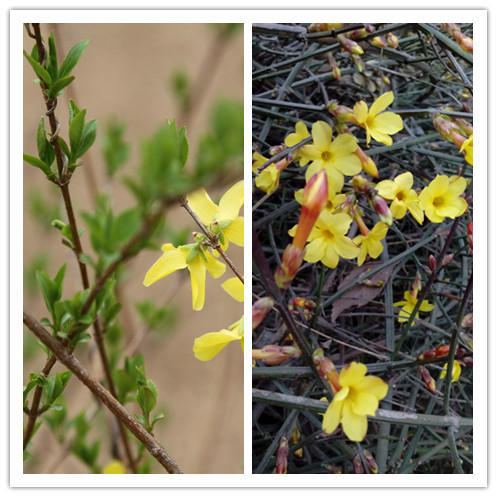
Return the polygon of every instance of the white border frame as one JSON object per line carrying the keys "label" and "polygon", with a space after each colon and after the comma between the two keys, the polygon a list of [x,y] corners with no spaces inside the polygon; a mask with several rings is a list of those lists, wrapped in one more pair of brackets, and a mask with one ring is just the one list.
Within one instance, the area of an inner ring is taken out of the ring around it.
{"label": "white border frame", "polygon": [[[21,157],[23,129],[22,114],[22,72],[23,22],[132,23],[152,23],[239,22],[245,24],[244,97],[245,119],[245,164],[251,164],[251,24],[255,22],[312,22],[327,18],[340,22],[357,22],[364,18],[369,23],[405,21],[406,17],[413,22],[472,22],[474,26],[474,125],[478,132],[475,138],[475,154],[478,172],[474,179],[474,277],[474,329],[479,332],[475,337],[474,383],[475,414],[474,437],[474,473],[470,475],[282,475],[251,475],[251,334],[247,332],[246,337],[244,373],[244,438],[245,474],[215,475],[186,474],[182,475],[153,474],[149,475],[40,475],[22,474],[22,437],[10,435],[10,485],[17,487],[308,487],[485,487],[487,483],[487,222],[487,162],[486,158],[487,114],[487,10],[425,10],[196,10],[194,17],[191,10],[10,10],[10,88],[11,92],[10,123],[10,400],[10,433],[22,433],[22,418],[19,414],[22,392],[22,336],[19,316],[22,310],[22,245],[22,198],[23,166]],[[245,321],[250,324],[251,306],[251,229],[246,229],[244,269],[246,277],[245,294]],[[251,179],[250,168],[245,166],[245,199],[251,199]],[[245,217],[247,226],[251,226],[251,202],[245,203]]]}

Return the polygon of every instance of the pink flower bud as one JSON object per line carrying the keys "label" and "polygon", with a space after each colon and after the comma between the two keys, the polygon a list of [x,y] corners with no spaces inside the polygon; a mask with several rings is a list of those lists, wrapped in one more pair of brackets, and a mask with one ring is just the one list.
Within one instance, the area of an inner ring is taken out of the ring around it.
{"label": "pink flower bud", "polygon": [[341,45],[342,49],[351,53],[351,54],[355,54],[360,55],[364,53],[363,50],[359,44],[345,36],[341,34],[336,37],[338,41]]}
{"label": "pink flower bud", "polygon": [[362,464],[361,458],[359,454],[357,454],[353,459],[353,469],[355,474],[363,474],[364,472],[364,468]]}
{"label": "pink flower bud", "polygon": [[428,265],[431,270],[431,271],[435,271],[437,266],[436,259],[431,253],[428,258]]}
{"label": "pink flower bud", "polygon": [[373,196],[372,204],[373,208],[377,214],[380,220],[390,226],[393,221],[393,217],[391,212],[386,202],[383,198],[378,195]]}
{"label": "pink flower bud", "polygon": [[289,244],[284,251],[281,264],[277,269],[275,273],[275,282],[280,289],[286,289],[290,286],[291,282],[295,276],[303,261],[305,251],[303,248],[297,247],[292,244]]}
{"label": "pink flower bud", "polygon": [[252,310],[252,329],[256,329],[263,320],[268,312],[273,308],[274,304],[274,300],[270,297],[264,297],[260,299],[253,303]]}
{"label": "pink flower bud", "polygon": [[289,451],[288,439],[284,435],[281,439],[276,455],[276,459],[275,474],[286,474],[287,472],[288,455]]}

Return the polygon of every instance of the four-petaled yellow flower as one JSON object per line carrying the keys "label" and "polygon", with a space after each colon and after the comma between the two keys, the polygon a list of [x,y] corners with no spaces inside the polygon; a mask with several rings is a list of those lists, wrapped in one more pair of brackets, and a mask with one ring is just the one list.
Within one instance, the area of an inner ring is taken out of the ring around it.
{"label": "four-petaled yellow flower", "polygon": [[468,138],[468,139],[463,142],[460,148],[460,152],[464,152],[466,162],[467,161],[472,167],[473,165],[473,134],[471,134]]}
{"label": "four-petaled yellow flower", "polygon": [[403,129],[403,124],[402,119],[399,115],[392,112],[382,112],[394,101],[394,94],[390,91],[378,97],[368,110],[367,104],[363,101],[357,102],[354,107],[354,117],[357,124],[366,130],[367,142],[368,147],[372,136],[377,141],[383,143],[388,146],[392,146],[392,139],[390,135],[397,133]]}
{"label": "four-petaled yellow flower", "polygon": [[212,201],[205,189],[200,189],[188,195],[187,200],[190,207],[195,213],[203,224],[208,227],[211,231],[220,235],[221,249],[226,250],[231,242],[239,246],[243,246],[244,240],[244,224],[243,217],[238,215],[238,213],[244,201],[244,184],[243,180],[236,183],[223,194],[219,202],[219,206]]}
{"label": "four-petaled yellow flower", "polygon": [[354,243],[360,246],[360,251],[358,257],[358,266],[361,266],[365,260],[367,255],[374,259],[375,259],[383,252],[383,245],[381,242],[385,237],[389,228],[384,222],[378,222],[367,235],[359,235],[354,238]]}
{"label": "four-petaled yellow flower", "polygon": [[341,191],[344,183],[344,175],[352,176],[358,174],[362,169],[360,160],[354,153],[357,148],[357,141],[351,134],[340,134],[332,141],[332,128],[325,121],[317,121],[312,126],[312,132],[313,144],[305,145],[302,149],[302,153],[313,162],[308,166],[305,176],[307,182],[315,174],[324,169],[326,172],[328,180],[328,189],[337,192]]}
{"label": "four-petaled yellow flower", "polygon": [[[291,147],[297,144],[306,138],[310,136],[310,134],[304,122],[298,121],[295,125],[295,132],[290,134],[286,137],[284,142],[287,147]],[[302,147],[293,152],[294,157],[299,159],[300,166],[305,166],[309,161],[309,157],[307,157],[303,151]]]}
{"label": "four-petaled yellow flower", "polygon": [[[317,220],[307,240],[309,242],[306,246],[304,260],[313,263],[320,261],[328,267],[334,268],[338,265],[339,257],[347,259],[355,259],[359,254],[359,249],[346,234],[349,230],[352,219],[348,214],[342,213],[332,214],[324,209]],[[293,227],[288,233],[293,237],[297,227]]]}
{"label": "four-petaled yellow flower", "polygon": [[352,362],[341,370],[339,376],[339,383],[341,388],[334,396],[323,417],[322,426],[323,431],[329,434],[334,432],[340,423],[346,436],[352,441],[362,441],[366,435],[368,425],[367,416],[374,416],[380,401],[387,395],[388,386],[381,378],[371,375],[366,376],[367,368],[363,363]]}
{"label": "four-petaled yellow flower", "polygon": [[438,223],[442,222],[447,217],[453,219],[460,216],[466,211],[467,205],[466,200],[459,196],[466,190],[467,182],[463,177],[453,176],[450,178],[445,175],[437,175],[435,179],[426,187],[422,191],[419,196],[419,204],[431,222]]}
{"label": "four-petaled yellow flower", "polygon": [[420,207],[417,192],[412,189],[413,181],[413,177],[411,172],[407,172],[397,176],[394,180],[384,180],[378,183],[375,188],[377,189],[380,196],[389,200],[393,200],[390,205],[390,209],[394,217],[398,219],[403,218],[408,210],[420,225],[423,223],[424,217],[423,211]]}
{"label": "four-petaled yellow flower", "polygon": [[[398,319],[398,323],[407,322],[414,309],[418,301],[417,296],[413,296],[411,292],[405,290],[404,295],[405,300],[394,303],[393,305],[402,307],[399,312]],[[419,316],[419,311],[426,312],[433,311],[434,305],[429,303],[427,300],[423,300],[415,317],[418,318]]]}
{"label": "four-petaled yellow flower", "polygon": [[195,339],[193,349],[194,354],[197,359],[203,361],[208,361],[212,359],[231,342],[235,341],[239,341],[243,351],[243,341],[244,337],[243,324],[243,315],[242,318],[227,329],[223,329],[217,332],[207,333]]}
{"label": "four-petaled yellow flower", "polygon": [[172,244],[168,243],[161,247],[163,254],[153,265],[146,274],[143,284],[148,287],[160,279],[180,269],[188,268],[190,274],[192,294],[192,306],[194,310],[200,310],[203,308],[205,299],[205,284],[206,270],[210,273],[212,277],[219,278],[225,271],[225,265],[219,261],[215,259],[211,253],[203,249],[197,244],[193,244],[182,246],[175,248]]}

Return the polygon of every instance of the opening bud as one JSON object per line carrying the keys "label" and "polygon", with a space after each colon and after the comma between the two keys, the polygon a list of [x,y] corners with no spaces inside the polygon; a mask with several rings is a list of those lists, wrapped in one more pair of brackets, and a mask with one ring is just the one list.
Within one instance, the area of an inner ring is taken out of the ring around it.
{"label": "opening bud", "polygon": [[372,206],[381,221],[385,223],[390,226],[393,221],[393,217],[391,212],[386,202],[383,198],[378,195],[375,195],[372,200]]}
{"label": "opening bud", "polygon": [[274,304],[274,300],[270,297],[264,297],[260,299],[253,303],[252,310],[252,329],[256,329],[263,320],[268,312],[273,308]]}

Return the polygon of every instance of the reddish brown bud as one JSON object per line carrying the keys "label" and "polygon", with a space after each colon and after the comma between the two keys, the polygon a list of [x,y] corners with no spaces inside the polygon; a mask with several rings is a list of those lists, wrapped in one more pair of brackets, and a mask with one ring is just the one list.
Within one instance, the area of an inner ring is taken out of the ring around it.
{"label": "reddish brown bud", "polygon": [[377,474],[378,472],[378,466],[373,456],[367,449],[363,449],[363,454],[370,470],[373,474]]}
{"label": "reddish brown bud", "polygon": [[355,474],[363,474],[364,472],[364,468],[362,464],[361,458],[359,454],[357,454],[353,459],[353,469]]}
{"label": "reddish brown bud", "polygon": [[441,265],[444,266],[450,263],[451,263],[454,258],[454,253],[450,253],[448,254],[447,254],[443,257]]}
{"label": "reddish brown bud", "polygon": [[472,253],[473,251],[473,223],[471,220],[470,222],[468,222],[467,226],[468,242]]}
{"label": "reddish brown bud", "polygon": [[390,226],[393,221],[393,216],[386,202],[383,198],[378,195],[375,195],[372,200],[372,206],[381,221],[385,223]]}
{"label": "reddish brown bud", "polygon": [[277,269],[275,273],[275,282],[280,289],[287,289],[291,283],[302,263],[305,252],[303,248],[297,247],[291,244],[289,244],[284,251],[281,264]]}
{"label": "reddish brown bud", "polygon": [[276,459],[275,474],[286,474],[287,472],[288,455],[289,451],[288,439],[283,436],[280,441],[280,443],[276,455]]}
{"label": "reddish brown bud", "polygon": [[352,178],[350,182],[354,189],[356,191],[360,193],[368,193],[370,190],[372,185],[371,184],[364,176],[360,175],[357,175]]}
{"label": "reddish brown bud", "polygon": [[352,54],[360,55],[364,53],[363,50],[359,44],[352,40],[342,34],[341,34],[336,37],[338,41],[341,45],[342,49],[351,53]]}
{"label": "reddish brown bud", "polygon": [[252,360],[261,360],[265,365],[272,366],[278,365],[291,358],[296,358],[300,357],[301,353],[300,349],[296,346],[265,345],[262,349],[252,349]]}
{"label": "reddish brown bud", "polygon": [[336,370],[334,363],[330,359],[325,357],[322,349],[316,349],[313,354],[313,360],[319,373],[321,377],[326,379],[332,390],[334,394],[339,391],[341,387],[339,383],[339,376]]}
{"label": "reddish brown bud", "polygon": [[398,48],[398,37],[394,34],[392,32],[388,32],[386,36],[388,44],[393,48],[395,49]]}
{"label": "reddish brown bud", "polygon": [[426,367],[421,365],[420,367],[419,365],[419,371],[421,375],[423,381],[425,385],[432,393],[436,393],[436,385],[435,381],[431,375]]}
{"label": "reddish brown bud", "polygon": [[359,54],[353,54],[355,53],[351,54],[351,58],[357,70],[357,71],[361,73],[365,71],[366,67],[364,62],[360,56]]}
{"label": "reddish brown bud", "polygon": [[270,297],[265,297],[260,299],[253,303],[252,310],[252,329],[256,329],[263,320],[268,312],[273,308],[274,304],[274,300]]}
{"label": "reddish brown bud", "polygon": [[437,266],[436,259],[431,253],[428,258],[428,265],[431,270],[431,271],[435,271]]}

